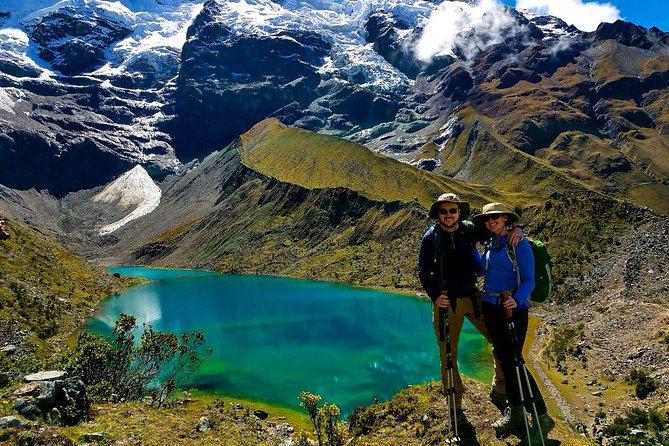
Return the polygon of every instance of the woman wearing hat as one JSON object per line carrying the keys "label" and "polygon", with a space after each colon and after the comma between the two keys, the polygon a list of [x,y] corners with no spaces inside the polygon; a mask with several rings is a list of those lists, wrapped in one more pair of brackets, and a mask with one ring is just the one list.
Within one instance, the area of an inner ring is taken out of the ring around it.
{"label": "woman wearing hat", "polygon": [[[491,203],[484,206],[482,212],[472,218],[475,224],[488,230],[490,236],[490,240],[481,259],[484,276],[484,289],[481,298],[481,310],[496,354],[500,360],[510,406],[501,419],[492,424],[498,434],[510,434],[521,433],[525,430],[526,417],[521,404],[521,395],[515,368],[515,354],[506,318],[510,314],[515,326],[518,344],[517,348],[521,351],[526,337],[528,322],[529,299],[534,287],[534,258],[529,241],[525,238],[514,248],[509,247],[509,232],[507,228],[518,221],[518,215],[510,211],[502,203]],[[528,373],[528,379],[539,416],[539,423],[545,436],[554,426],[554,422],[547,413],[546,405],[534,378]],[[525,381],[523,385],[523,393],[528,413],[532,412]],[[511,257],[515,253],[518,272]]]}

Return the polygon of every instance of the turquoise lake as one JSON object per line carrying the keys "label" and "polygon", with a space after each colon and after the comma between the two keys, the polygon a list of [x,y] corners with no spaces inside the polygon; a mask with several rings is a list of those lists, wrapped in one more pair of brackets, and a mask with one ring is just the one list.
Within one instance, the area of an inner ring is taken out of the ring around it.
{"label": "turquoise lake", "polygon": [[[120,295],[108,298],[87,326],[94,332],[108,334],[120,313],[135,315],[139,325],[146,322],[159,330],[172,332],[203,331],[214,352],[204,363],[192,381],[182,385],[294,408],[299,407],[297,394],[304,389],[319,394],[327,401],[337,403],[347,415],[357,406],[371,403],[375,397],[385,401],[405,386],[439,378],[438,351],[431,324],[431,304],[412,296],[331,283],[265,276],[223,275],[200,271],[154,269],[142,267],[115,267],[109,271],[152,280],[130,288]],[[487,382],[492,378],[491,355],[483,339],[467,321],[460,339],[460,368],[465,375]]]}

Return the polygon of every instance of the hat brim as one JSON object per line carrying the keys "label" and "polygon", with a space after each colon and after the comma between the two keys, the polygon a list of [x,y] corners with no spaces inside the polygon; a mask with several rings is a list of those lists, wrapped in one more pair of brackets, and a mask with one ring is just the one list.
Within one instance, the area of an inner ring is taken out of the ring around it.
{"label": "hat brim", "polygon": [[487,215],[507,215],[508,217],[506,224],[511,225],[515,224],[519,219],[518,215],[512,212],[496,211],[491,211],[485,213],[477,214],[472,217],[472,221],[476,224],[483,224],[481,218]]}
{"label": "hat brim", "polygon": [[452,203],[458,205],[460,212],[459,220],[462,221],[466,220],[470,214],[470,205],[468,202],[460,201],[439,200],[432,204],[428,214],[430,218],[435,219],[439,219],[438,212],[439,206],[444,203]]}

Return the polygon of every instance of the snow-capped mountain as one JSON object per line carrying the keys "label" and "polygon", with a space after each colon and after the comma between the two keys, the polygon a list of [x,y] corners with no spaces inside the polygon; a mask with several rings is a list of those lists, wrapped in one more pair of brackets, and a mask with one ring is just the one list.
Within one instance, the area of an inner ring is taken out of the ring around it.
{"label": "snow-capped mountain", "polygon": [[19,0],[4,0],[0,5],[0,86],[22,91],[21,97],[4,92],[4,111],[11,114],[11,119],[0,119],[0,128],[4,135],[0,150],[14,167],[2,176],[3,184],[20,188],[47,188],[56,195],[105,183],[137,163],[144,165],[154,175],[160,177],[180,167],[168,134],[161,127],[167,118],[165,109],[170,103],[170,80],[177,75],[187,28],[202,7],[202,3],[156,0],[107,1],[103,0]]}
{"label": "snow-capped mountain", "polygon": [[[666,176],[650,147],[667,147],[661,108],[667,85],[668,34],[656,28],[647,29],[625,22],[601,25],[595,32],[585,33],[557,18],[507,8],[496,0],[460,1],[396,0],[209,0],[205,2],[168,0],[0,0],[0,155],[17,168],[0,170],[0,182],[15,188],[47,188],[56,195],[104,184],[139,163],[158,180],[187,162],[221,148],[267,116],[277,117],[284,123],[350,139],[407,162],[455,176],[461,172],[452,159],[472,160],[472,151],[466,148],[489,136],[503,144],[543,158],[583,179],[582,168],[613,186],[607,175],[627,168],[646,172],[632,175],[639,184],[660,181]],[[599,166],[595,160],[583,167],[580,149],[566,155],[553,145],[614,146],[613,165]],[[483,121],[495,126],[494,135],[481,130]],[[574,139],[573,131],[588,135]]]}

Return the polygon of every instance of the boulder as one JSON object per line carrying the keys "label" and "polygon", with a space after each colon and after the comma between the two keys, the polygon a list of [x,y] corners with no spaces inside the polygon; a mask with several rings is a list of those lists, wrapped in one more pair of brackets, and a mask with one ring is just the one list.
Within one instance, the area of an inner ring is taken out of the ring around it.
{"label": "boulder", "polygon": [[36,420],[41,417],[44,417],[41,411],[36,405],[30,404],[26,404],[18,413],[25,418],[31,420]]}
{"label": "boulder", "polygon": [[263,420],[267,419],[268,417],[268,413],[265,411],[260,409],[256,409],[253,413],[258,419]]}
{"label": "boulder", "polygon": [[0,429],[5,429],[10,428],[17,427],[21,426],[22,423],[20,419],[16,417],[12,416],[6,416],[0,418]]}
{"label": "boulder", "polygon": [[[14,396],[18,398],[13,407],[21,415],[29,419],[36,419],[40,417],[46,419],[50,417],[52,421],[68,426],[75,425],[88,417],[90,404],[84,383],[76,377],[66,379],[58,379],[51,381],[32,381],[14,392]],[[55,375],[44,374],[40,376],[50,377]]]}
{"label": "boulder", "polygon": [[44,371],[31,374],[25,376],[24,379],[27,382],[52,381],[60,379],[66,377],[66,372],[59,370],[53,370],[51,371]]}
{"label": "boulder", "polygon": [[14,397],[20,398],[25,397],[36,397],[40,392],[43,386],[43,382],[31,382],[25,385],[24,385],[17,389],[13,393]]}
{"label": "boulder", "polygon": [[0,350],[4,353],[8,355],[12,355],[13,354],[17,351],[18,347],[14,345],[10,344],[3,347]]}
{"label": "boulder", "polygon": [[12,407],[13,411],[19,412],[28,405],[30,404],[28,399],[24,398],[20,398],[15,401],[15,402]]}
{"label": "boulder", "polygon": [[80,441],[90,443],[96,443],[105,441],[107,435],[103,432],[93,432],[91,433],[86,433],[82,434],[79,438]]}
{"label": "boulder", "polygon": [[201,432],[203,432],[208,431],[212,429],[212,424],[211,420],[207,417],[206,416],[202,416],[198,421],[196,427],[196,431]]}

